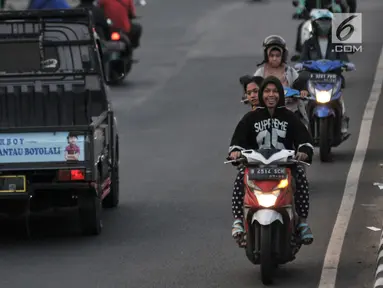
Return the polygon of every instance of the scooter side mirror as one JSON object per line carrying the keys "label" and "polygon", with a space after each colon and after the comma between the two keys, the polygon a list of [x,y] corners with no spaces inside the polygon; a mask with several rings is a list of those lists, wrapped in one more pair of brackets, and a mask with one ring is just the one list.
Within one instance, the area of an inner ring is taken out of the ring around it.
{"label": "scooter side mirror", "polygon": [[295,0],[293,0],[292,3],[292,4],[294,7],[298,7],[299,3],[299,1]]}

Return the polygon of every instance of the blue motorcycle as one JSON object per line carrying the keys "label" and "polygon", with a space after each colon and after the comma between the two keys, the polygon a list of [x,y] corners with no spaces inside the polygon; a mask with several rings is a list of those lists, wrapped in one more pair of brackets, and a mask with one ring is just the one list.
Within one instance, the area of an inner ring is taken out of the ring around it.
{"label": "blue motorcycle", "polygon": [[349,138],[350,134],[341,134],[343,115],[340,99],[342,95],[342,77],[341,73],[344,71],[351,71],[355,70],[353,63],[348,63],[338,60],[331,60],[323,59],[315,61],[305,61],[294,66],[298,70],[303,70],[308,72],[309,76],[307,83],[308,90],[311,95],[313,101],[310,101],[307,108],[310,124],[310,131],[314,141],[314,146],[319,146],[320,152],[320,158],[322,162],[326,162],[330,160],[331,148],[336,147]]}

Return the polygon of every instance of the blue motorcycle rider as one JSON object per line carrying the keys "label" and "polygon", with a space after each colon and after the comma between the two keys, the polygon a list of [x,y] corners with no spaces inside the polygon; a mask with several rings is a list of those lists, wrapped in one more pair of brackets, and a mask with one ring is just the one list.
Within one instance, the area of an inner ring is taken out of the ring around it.
{"label": "blue motorcycle rider", "polygon": [[45,9],[49,10],[60,9],[71,9],[71,7],[66,0],[31,0],[29,4],[27,9],[36,10],[40,10]]}
{"label": "blue motorcycle rider", "polygon": [[[325,59],[332,60],[340,60],[346,62],[350,62],[346,53],[336,52],[335,44],[331,43],[331,30],[332,26],[333,14],[329,11],[318,11],[318,13],[314,13],[312,23],[312,37],[305,42],[303,46],[302,53],[300,56],[300,62],[304,62],[304,61]],[[348,132],[348,127],[349,117],[346,116],[346,111],[343,96],[339,99],[342,109],[342,122],[341,133],[345,136]],[[348,63],[348,65],[353,67],[353,63]]]}

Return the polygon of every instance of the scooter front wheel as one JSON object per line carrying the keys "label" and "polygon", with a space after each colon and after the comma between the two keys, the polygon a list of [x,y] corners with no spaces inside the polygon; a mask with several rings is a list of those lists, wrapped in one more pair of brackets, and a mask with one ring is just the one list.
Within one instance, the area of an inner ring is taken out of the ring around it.
{"label": "scooter front wheel", "polygon": [[331,155],[331,133],[332,131],[330,118],[323,118],[325,119],[320,119],[320,133],[319,140],[320,160],[323,162],[329,162],[331,158],[330,153]]}
{"label": "scooter front wheel", "polygon": [[274,261],[273,257],[272,248],[273,243],[272,232],[272,228],[271,224],[266,226],[261,226],[261,232],[260,263],[260,267],[262,283],[266,285],[272,284],[273,280],[274,271],[276,267],[275,259]]}

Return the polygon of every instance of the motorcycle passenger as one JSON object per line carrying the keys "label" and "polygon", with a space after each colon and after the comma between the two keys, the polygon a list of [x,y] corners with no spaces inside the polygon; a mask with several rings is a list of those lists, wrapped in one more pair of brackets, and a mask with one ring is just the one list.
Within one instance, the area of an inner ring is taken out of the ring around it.
{"label": "motorcycle passenger", "polygon": [[348,62],[348,57],[346,53],[336,52],[335,46],[331,42],[331,35],[332,21],[334,17],[333,13],[329,11],[318,11],[318,13],[313,13],[312,18],[312,36],[304,43],[302,53],[300,56],[300,60],[303,61],[323,59],[336,60],[342,60]]}
{"label": "motorcycle passenger", "polygon": [[[336,52],[335,47],[333,43],[331,43],[331,32],[333,15],[329,10],[325,13],[314,13],[313,17],[312,26],[312,37],[310,38],[304,43],[301,56],[300,57],[301,62],[312,60],[328,59],[329,60],[339,60],[349,62],[348,57],[346,53]],[[342,127],[341,131],[344,135],[348,133],[348,123],[349,119],[346,115],[346,111],[344,101],[342,96],[339,100],[342,108],[342,113],[343,117],[342,122]],[[348,63],[349,66],[353,66],[354,64]]]}
{"label": "motorcycle passenger", "polygon": [[245,75],[240,78],[240,82],[243,87],[244,93],[244,97],[242,98],[247,100],[245,104],[250,104],[252,112],[256,109],[259,104],[259,102],[258,93],[263,80],[263,77],[257,76],[253,76]]}
{"label": "motorcycle passenger", "polygon": [[29,3],[28,8],[26,9],[36,10],[40,10],[45,9],[49,10],[60,9],[71,9],[71,7],[66,0],[31,0]]}
{"label": "motorcycle passenger", "polygon": [[[237,159],[241,155],[239,151],[246,149],[259,149],[263,148],[292,149],[296,150],[296,158],[301,161],[312,162],[313,150],[312,139],[307,129],[292,112],[285,107],[284,90],[281,81],[277,78],[273,76],[269,76],[263,81],[259,95],[259,107],[254,111],[248,112],[239,122],[233,134],[229,150],[229,159]],[[297,230],[304,245],[310,245],[313,241],[313,235],[306,221],[309,210],[309,187],[304,168],[299,165],[294,170],[294,175],[297,184],[294,196],[296,211],[300,219]],[[246,245],[243,219],[244,183],[244,169],[242,168],[237,175],[233,192],[232,203],[232,210],[235,220],[232,227],[232,235],[241,248]],[[271,135],[278,135],[278,137],[271,137]]]}
{"label": "motorcycle passenger", "polygon": [[[263,77],[274,76],[278,78],[281,82],[283,86],[292,88],[293,84],[299,77],[298,72],[292,67],[286,64],[288,53],[288,51],[285,40],[280,36],[276,35],[270,35],[263,40],[264,59],[262,63],[258,64],[258,66],[264,65],[255,72],[254,76],[259,76]],[[308,95],[308,91],[302,89],[301,93],[302,99]]]}
{"label": "motorcycle passenger", "polygon": [[142,28],[140,24],[132,22],[132,19],[136,18],[136,13],[135,6],[133,0],[100,0],[99,3],[100,7],[104,10],[105,15],[110,18],[113,23],[113,27],[117,29],[121,29],[128,37],[134,49],[140,47],[140,40],[142,33]]}
{"label": "motorcycle passenger", "polygon": [[110,39],[110,28],[107,22],[106,18],[102,9],[98,7],[93,4],[94,0],[81,0],[81,1],[78,7],[81,8],[89,8],[92,12],[94,22],[96,31],[100,38],[103,39]]}

